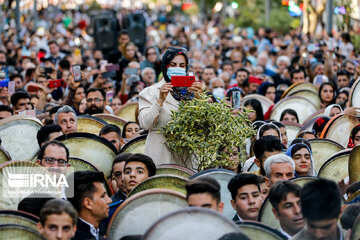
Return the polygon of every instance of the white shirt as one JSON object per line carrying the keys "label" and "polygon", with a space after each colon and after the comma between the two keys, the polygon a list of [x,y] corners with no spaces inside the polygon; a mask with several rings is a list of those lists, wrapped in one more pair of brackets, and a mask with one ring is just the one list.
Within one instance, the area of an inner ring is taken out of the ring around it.
{"label": "white shirt", "polygon": [[292,237],[293,236],[291,236],[286,232],[283,230],[281,226],[280,225],[280,229],[279,229],[282,234],[289,239]]}

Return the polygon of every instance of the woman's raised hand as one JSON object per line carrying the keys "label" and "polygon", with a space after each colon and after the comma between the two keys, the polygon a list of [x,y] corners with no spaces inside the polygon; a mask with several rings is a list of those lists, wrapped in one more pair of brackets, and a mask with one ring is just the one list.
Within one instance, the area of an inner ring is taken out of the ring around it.
{"label": "woman's raised hand", "polygon": [[171,83],[165,83],[165,84],[161,86],[159,90],[160,90],[159,99],[158,97],[157,103],[161,106],[162,106],[164,102],[166,99],[166,98],[171,90],[172,90],[173,86],[172,87]]}

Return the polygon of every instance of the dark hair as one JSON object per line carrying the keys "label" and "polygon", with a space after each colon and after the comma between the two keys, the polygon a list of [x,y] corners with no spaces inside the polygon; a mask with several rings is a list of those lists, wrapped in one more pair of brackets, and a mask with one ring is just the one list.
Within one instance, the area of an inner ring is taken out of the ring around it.
{"label": "dark hair", "polygon": [[155,164],[152,159],[152,158],[144,154],[138,153],[136,153],[127,158],[125,161],[124,170],[129,162],[140,162],[144,164],[145,164],[149,173],[149,177],[154,176],[156,173],[156,168]]}
{"label": "dark hair", "polygon": [[248,77],[249,77],[249,73],[250,74],[248,70],[244,68],[240,68],[236,70],[235,77],[237,76],[238,72],[246,72]]}
{"label": "dark hair", "polygon": [[355,204],[351,204],[347,207],[345,209],[341,216],[340,220],[342,227],[344,230],[348,230],[352,228],[356,219],[359,215],[360,211],[360,203],[353,203]]}
{"label": "dark hair", "polygon": [[274,121],[271,123],[273,124],[279,128],[280,129],[281,128],[285,128],[285,125],[280,122]]}
{"label": "dark hair", "polygon": [[126,127],[130,124],[136,124],[140,127],[138,123],[133,121],[130,121],[126,123],[123,128],[122,133],[122,137],[125,138],[126,138]]}
{"label": "dark hair", "polygon": [[115,132],[118,136],[120,140],[121,136],[121,130],[117,125],[111,124],[107,124],[102,128],[101,129],[99,133],[100,138],[101,136],[102,135],[107,134],[111,132]]}
{"label": "dark hair", "polygon": [[132,156],[132,153],[121,153],[117,155],[114,160],[112,164],[112,170],[111,174],[112,176],[114,165],[115,167],[115,164],[119,163],[124,161],[131,156]]}
{"label": "dark hair", "polygon": [[275,84],[267,82],[263,82],[259,87],[259,89],[257,90],[259,94],[260,94],[264,96],[266,95],[266,91],[269,89],[267,88],[274,87],[276,91],[276,88]]}
{"label": "dark hair", "polygon": [[257,175],[250,173],[241,173],[236,175],[229,181],[229,182],[227,187],[231,194],[233,200],[236,200],[237,193],[238,189],[246,185],[248,185],[252,184],[256,185],[259,191],[260,192],[261,192],[258,177]]}
{"label": "dark hair", "polygon": [[15,92],[11,97],[11,103],[14,107],[17,104],[20,99],[30,99],[30,97],[28,93],[24,91],[17,91],[19,92]]}
{"label": "dark hair", "polygon": [[46,149],[49,145],[56,145],[56,146],[64,148],[66,152],[66,160],[69,161],[69,151],[67,147],[66,147],[64,143],[61,142],[56,140],[51,140],[53,141],[50,141],[46,143],[40,148],[37,159],[42,160],[44,158],[44,154]]}
{"label": "dark hair", "polygon": [[65,200],[61,199],[53,199],[48,201],[47,201],[40,211],[40,222],[42,226],[44,226],[48,216],[51,215],[55,214],[56,215],[60,215],[64,213],[68,214],[72,219],[72,224],[76,226],[78,216],[77,212],[71,203]]}
{"label": "dark hair", "polygon": [[190,195],[195,194],[201,193],[205,193],[210,194],[212,198],[216,200],[217,204],[221,201],[220,192],[221,188],[219,183],[214,179],[210,177],[200,177],[200,178],[189,181],[185,186],[187,192],[187,196],[185,197],[188,199]]}
{"label": "dark hair", "polygon": [[49,135],[52,133],[57,132],[61,132],[62,130],[60,125],[54,124],[52,125],[47,125],[43,126],[38,130],[37,135],[37,139],[39,147],[41,147],[41,144],[49,140]]}
{"label": "dark hair", "polygon": [[253,151],[254,149],[255,156],[257,159],[262,160],[264,157],[264,153],[267,152],[282,151],[282,145],[280,139],[274,136],[265,136],[258,139],[256,140],[254,144]]}
{"label": "dark hair", "polygon": [[349,72],[346,70],[339,70],[336,75],[337,76],[346,76],[349,80]]}
{"label": "dark hair", "polygon": [[323,88],[327,85],[331,86],[333,90],[333,97],[330,103],[331,104],[333,104],[335,102],[337,90],[336,86],[331,82],[325,82],[320,85],[318,95],[322,103],[324,101],[321,98],[321,92]]}
{"label": "dark hair", "polygon": [[277,211],[278,211],[278,207],[279,203],[283,200],[286,200],[287,196],[289,193],[293,193],[296,197],[300,197],[301,187],[295,183],[294,183],[290,181],[278,181],[271,187],[268,196],[270,202],[273,208]]}
{"label": "dark hair", "polygon": [[62,59],[59,63],[59,67],[60,65],[61,69],[65,70],[69,70],[71,65],[69,61],[64,58],[65,59]]}
{"label": "dark hair", "polygon": [[339,189],[336,183],[330,180],[324,179],[317,179],[306,184],[303,188],[300,195],[302,212],[304,218],[315,221],[325,220],[332,219],[337,219],[339,216],[341,208],[341,194]]}
{"label": "dark hair", "polygon": [[233,66],[230,60],[224,60],[221,66],[221,70],[222,68],[223,70],[224,66],[229,65],[233,68]]}
{"label": "dark hair", "polygon": [[[298,134],[298,138],[296,139],[303,139],[303,136],[307,134],[311,134],[315,136],[313,137],[316,137],[315,133],[311,131],[302,131]],[[294,141],[296,140],[295,138]]]}
{"label": "dark hair", "polygon": [[78,171],[73,173],[74,181],[74,194],[73,198],[68,198],[68,199],[79,213],[81,212],[83,200],[86,198],[93,198],[93,194],[97,191],[96,185],[95,187],[94,182],[97,182],[104,183],[105,179],[104,174],[101,172],[85,171]]}
{"label": "dark hair", "polygon": [[187,55],[187,51],[185,48],[179,47],[168,47],[164,54],[163,55],[161,63],[161,68],[163,76],[166,82],[170,82],[170,80],[168,76],[167,75],[167,69],[172,60],[178,55],[183,55],[185,59],[186,65],[186,71],[188,71],[189,65],[189,60]]}
{"label": "dark hair", "polygon": [[[303,138],[302,139],[299,135],[299,137],[295,139],[291,142],[290,146],[298,143],[302,143],[306,145],[312,153],[311,143],[310,145],[309,141]],[[302,133],[306,133],[310,134],[308,133],[314,134],[311,132],[304,132]]]}
{"label": "dark hair", "polygon": [[355,138],[356,134],[360,131],[360,125],[358,125],[354,127],[351,131],[350,137],[353,143],[355,143]]}
{"label": "dark hair", "polygon": [[326,125],[330,119],[331,118],[325,117],[319,117],[315,122],[313,126],[313,130],[315,131],[315,137],[317,133],[321,133]]}
{"label": "dark hair", "polygon": [[355,182],[353,183],[347,188],[346,193],[347,195],[352,194],[358,191],[359,189],[360,191],[360,182]]}
{"label": "dark hair", "polygon": [[10,80],[11,81],[12,81],[16,78],[20,78],[23,83],[23,76],[20,74],[12,74],[12,76],[11,74],[9,78]]}
{"label": "dark hair", "polygon": [[86,97],[87,97],[89,93],[99,91],[101,94],[103,98],[104,101],[106,97],[106,95],[105,91],[101,88],[89,88],[86,92]]}
{"label": "dark hair", "polygon": [[119,34],[119,36],[124,35],[129,35],[128,30],[126,29],[122,29]]}
{"label": "dark hair", "polygon": [[287,114],[289,114],[295,116],[297,123],[299,123],[299,119],[296,111],[292,109],[286,109],[281,113],[280,120],[281,121],[283,121],[284,116]]}
{"label": "dark hair", "polygon": [[238,239],[245,240],[251,240],[248,236],[241,232],[231,232],[233,233],[228,233],[219,238],[218,240],[240,240]]}
{"label": "dark hair", "polygon": [[52,44],[54,44],[58,46],[57,42],[55,40],[51,40],[48,42],[48,46]]}
{"label": "dark hair", "polygon": [[253,107],[253,108],[256,113],[256,117],[255,121],[259,120],[263,121],[264,119],[264,117],[262,107],[260,101],[259,101],[255,99],[249,99],[251,100],[247,100],[244,104],[245,107],[249,105]]}
{"label": "dark hair", "polygon": [[10,106],[6,105],[0,105],[0,112],[7,111],[11,113],[12,114],[13,114],[13,110]]}
{"label": "dark hair", "polygon": [[279,133],[279,138],[281,138],[281,132],[279,132],[279,127],[276,125],[272,123],[267,123],[265,124],[264,124],[259,128],[258,132],[258,136],[261,138],[265,132],[266,131],[272,129],[273,129],[277,132]]}
{"label": "dark hair", "polygon": [[302,72],[304,73],[304,77],[306,77],[306,74],[304,70],[302,69],[295,69],[291,71],[290,74],[290,79],[293,79],[295,73],[296,74]]}
{"label": "dark hair", "polygon": [[64,106],[56,106],[49,109],[49,114],[50,116],[57,113],[58,110]]}
{"label": "dark hair", "polygon": [[215,75],[217,76],[217,72],[215,68],[216,67],[214,67],[210,65],[206,66],[205,67],[203,70],[203,73],[205,69],[212,69],[213,70]]}
{"label": "dark hair", "polygon": [[[302,143],[303,144],[296,144],[296,145],[292,147],[291,152],[291,157],[293,157],[296,152],[304,148],[308,150],[309,151],[309,149],[308,149],[306,144]],[[309,154],[312,155],[312,152],[309,152]]]}

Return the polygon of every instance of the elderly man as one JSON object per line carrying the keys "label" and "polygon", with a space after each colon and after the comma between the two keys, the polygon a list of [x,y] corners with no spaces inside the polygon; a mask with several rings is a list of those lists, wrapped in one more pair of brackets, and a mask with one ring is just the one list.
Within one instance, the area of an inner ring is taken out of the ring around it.
{"label": "elderly man", "polygon": [[142,79],[146,85],[146,87],[153,85],[155,82],[155,80],[156,74],[154,69],[150,67],[148,67],[144,68],[141,72],[141,75]]}
{"label": "elderly man", "polygon": [[63,134],[67,134],[75,132],[77,132],[77,119],[75,111],[70,107],[70,106],[66,105],[57,110],[56,115],[55,113],[54,123],[57,124],[61,126],[62,132]]}
{"label": "elderly man", "polygon": [[279,181],[288,180],[294,177],[295,175],[295,164],[293,159],[288,156],[284,154],[276,154],[278,155],[269,156],[271,157],[267,158],[264,164],[264,167],[266,175],[266,182],[269,187],[270,187]]}

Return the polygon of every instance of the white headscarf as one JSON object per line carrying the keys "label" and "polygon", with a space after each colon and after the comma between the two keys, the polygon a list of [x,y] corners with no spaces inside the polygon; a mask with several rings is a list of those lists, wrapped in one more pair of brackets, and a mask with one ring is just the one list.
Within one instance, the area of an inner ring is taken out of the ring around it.
{"label": "white headscarf", "polygon": [[343,110],[340,105],[336,104],[333,104],[329,105],[329,106],[325,108],[324,113],[325,116],[330,117],[330,113],[333,107],[335,107],[339,108],[342,113],[343,111]]}

